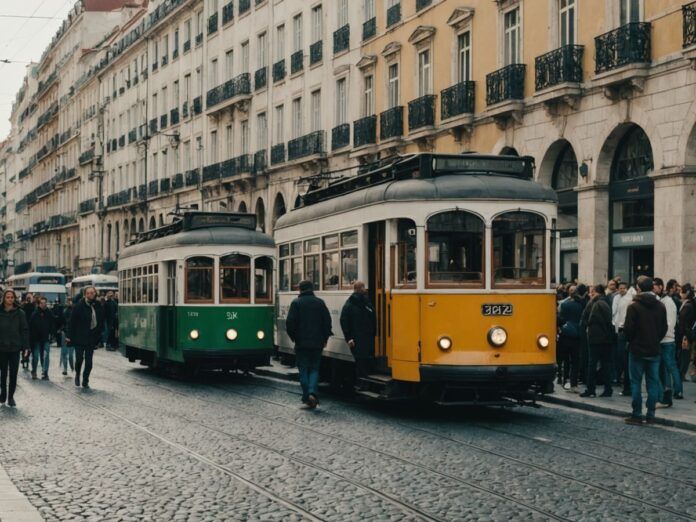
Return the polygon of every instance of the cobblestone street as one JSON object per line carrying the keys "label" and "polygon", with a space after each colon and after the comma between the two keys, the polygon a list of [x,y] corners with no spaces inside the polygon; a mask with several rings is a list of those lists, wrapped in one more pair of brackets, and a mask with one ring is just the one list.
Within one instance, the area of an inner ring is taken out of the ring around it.
{"label": "cobblestone street", "polygon": [[197,383],[168,380],[127,362],[120,355],[97,351],[91,391],[77,389],[53,367],[52,382],[31,381],[27,372],[21,375],[17,410],[0,407],[0,465],[46,520],[561,520],[696,520],[695,436],[686,432],[658,427],[626,427],[619,419],[546,406],[539,409],[412,411],[352,403],[325,396],[318,412],[301,411],[298,389],[292,384],[254,377],[203,378]]}

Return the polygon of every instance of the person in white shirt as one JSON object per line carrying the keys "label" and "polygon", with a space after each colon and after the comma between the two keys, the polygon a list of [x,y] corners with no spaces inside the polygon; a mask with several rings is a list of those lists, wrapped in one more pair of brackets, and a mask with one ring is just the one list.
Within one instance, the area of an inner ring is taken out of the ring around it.
{"label": "person in white shirt", "polygon": [[628,360],[627,341],[623,333],[623,328],[627,309],[636,293],[634,288],[629,286],[627,282],[621,281],[618,286],[618,291],[612,302],[612,321],[617,333],[617,345],[615,353],[615,364],[617,381],[622,384],[621,396],[631,396],[630,378],[628,368]]}
{"label": "person in white shirt", "polygon": [[666,407],[671,407],[672,403],[673,395],[681,396],[683,392],[681,379],[679,369],[677,368],[676,353],[675,332],[677,320],[677,308],[671,296],[664,293],[664,284],[663,280],[655,277],[653,285],[653,291],[664,305],[666,310],[668,327],[667,333],[661,342],[661,351],[660,382],[662,386],[662,393],[659,402]]}

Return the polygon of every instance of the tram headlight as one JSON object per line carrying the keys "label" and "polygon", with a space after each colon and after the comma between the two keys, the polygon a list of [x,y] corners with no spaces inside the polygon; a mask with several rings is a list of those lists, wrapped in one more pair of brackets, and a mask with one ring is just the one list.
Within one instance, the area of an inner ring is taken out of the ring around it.
{"label": "tram headlight", "polygon": [[550,340],[548,336],[542,334],[538,336],[537,341],[537,345],[539,349],[547,349],[550,345]]}
{"label": "tram headlight", "polygon": [[261,330],[257,331],[257,337],[259,340],[263,340],[265,337],[265,332]]}
{"label": "tram headlight", "polygon": [[229,341],[233,341],[237,339],[238,335],[238,332],[234,329],[228,329],[226,332],[226,337]]}
{"label": "tram headlight", "polygon": [[508,335],[505,329],[497,326],[490,329],[487,336],[489,344],[495,347],[502,347],[507,341]]}
{"label": "tram headlight", "polygon": [[437,344],[440,349],[444,351],[447,351],[451,349],[453,344],[451,339],[447,336],[443,336],[438,339]]}
{"label": "tram headlight", "polygon": [[194,329],[190,331],[189,335],[192,340],[197,340],[199,337],[199,331],[196,329]]}

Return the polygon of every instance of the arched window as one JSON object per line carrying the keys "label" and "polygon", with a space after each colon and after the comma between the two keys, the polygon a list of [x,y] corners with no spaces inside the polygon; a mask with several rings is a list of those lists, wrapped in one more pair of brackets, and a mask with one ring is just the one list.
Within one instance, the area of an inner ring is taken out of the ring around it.
{"label": "arched window", "polygon": [[493,286],[514,287],[543,287],[545,283],[545,240],[546,228],[544,218],[539,215],[528,212],[508,212],[497,217],[493,222],[492,232],[493,236]]}
{"label": "arched window", "polygon": [[500,154],[500,155],[519,156],[518,152],[517,151],[514,147],[506,146],[501,149]]}
{"label": "arched window", "polygon": [[567,143],[559,155],[554,168],[552,180],[552,187],[557,191],[573,190],[577,184],[578,168],[577,159],[571,144]]}
{"label": "arched window", "polygon": [[264,232],[265,232],[265,206],[262,198],[258,198],[256,203],[256,207],[255,212],[257,220],[257,228]]}
{"label": "arched window", "polygon": [[269,303],[272,301],[273,283],[273,260],[269,257],[260,257],[255,259],[254,264],[255,303]]}
{"label": "arched window", "polygon": [[128,243],[130,240],[130,234],[129,221],[125,219],[123,227],[124,233],[124,245]]}
{"label": "arched window", "polygon": [[246,203],[242,201],[239,205],[238,209],[238,213],[247,213],[247,208]]}
{"label": "arched window", "polygon": [[156,221],[154,216],[152,216],[149,221],[149,230],[154,230],[156,227]]}
{"label": "arched window", "polygon": [[120,250],[121,248],[120,229],[120,223],[116,221],[115,226],[115,244],[116,246],[115,250],[117,254]]}
{"label": "arched window", "polygon": [[281,193],[278,193],[275,199],[273,209],[273,225],[275,225],[276,221],[282,216],[286,213],[286,207],[284,199]]}
{"label": "arched window", "polygon": [[464,211],[452,211],[441,213],[431,217],[427,223],[428,265],[427,286],[442,286],[463,285],[482,286],[484,279],[484,221],[475,215]]}
{"label": "arched window", "polygon": [[140,218],[138,226],[138,232],[143,234],[145,225],[144,220],[143,218]]}
{"label": "arched window", "polygon": [[650,171],[654,169],[652,150],[649,139],[645,132],[639,126],[633,126],[621,140],[617,149],[612,166],[611,176],[613,181],[624,181],[647,176]]}
{"label": "arched window", "polygon": [[241,254],[231,254],[220,259],[220,298],[221,302],[249,302],[250,298],[250,275],[251,265],[249,257]]}
{"label": "arched window", "polygon": [[213,303],[213,278],[214,262],[212,258],[204,257],[189,258],[186,262],[186,283],[185,294],[186,296],[185,303]]}

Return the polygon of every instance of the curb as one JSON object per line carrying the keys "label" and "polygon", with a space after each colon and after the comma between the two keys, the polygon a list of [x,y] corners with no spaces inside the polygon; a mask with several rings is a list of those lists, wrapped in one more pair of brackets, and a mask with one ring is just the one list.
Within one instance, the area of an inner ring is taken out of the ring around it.
{"label": "curb", "polygon": [[[590,404],[582,402],[574,401],[551,395],[546,395],[536,399],[541,403],[548,403],[560,405],[575,409],[604,414],[625,418],[631,413],[625,409],[619,409],[611,406]],[[656,416],[656,424],[683,429],[696,432],[696,422],[668,418]]]}
{"label": "curb", "polygon": [[256,375],[270,377],[290,382],[299,382],[299,374],[297,371],[289,372],[279,372],[274,369],[265,367],[255,368],[252,373]]}

